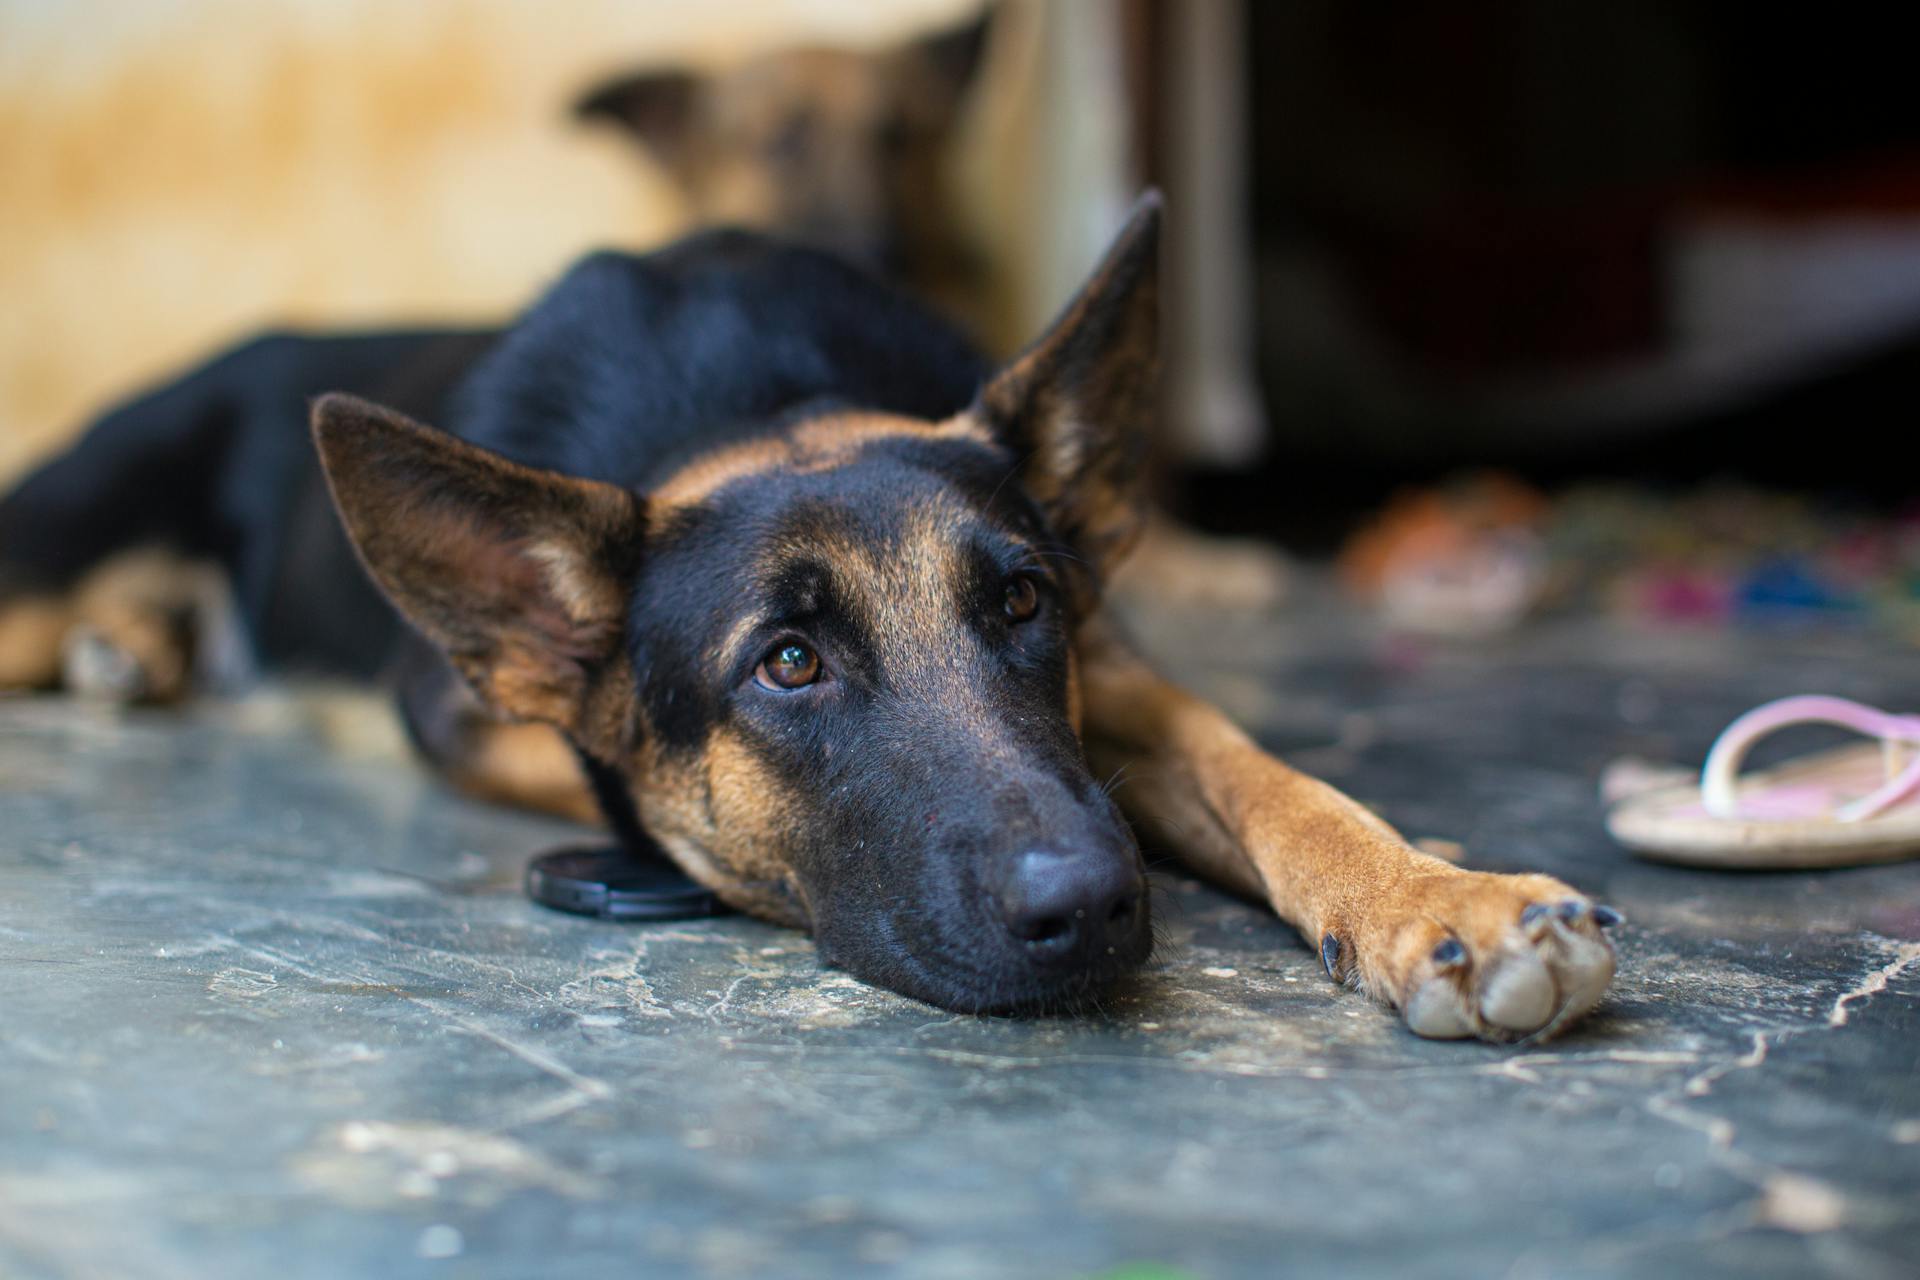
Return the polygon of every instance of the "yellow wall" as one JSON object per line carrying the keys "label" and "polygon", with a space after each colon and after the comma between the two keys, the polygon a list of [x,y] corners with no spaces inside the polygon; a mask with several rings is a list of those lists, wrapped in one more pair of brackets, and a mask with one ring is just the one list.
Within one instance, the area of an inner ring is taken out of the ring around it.
{"label": "yellow wall", "polygon": [[65,439],[108,399],[131,391],[251,329],[270,323],[348,325],[431,319],[488,321],[506,316],[583,247],[656,243],[680,229],[685,215],[671,188],[612,135],[571,125],[564,109],[576,91],[602,74],[657,61],[718,62],[796,38],[879,44],[955,18],[972,0],[51,0],[0,0],[0,484]]}

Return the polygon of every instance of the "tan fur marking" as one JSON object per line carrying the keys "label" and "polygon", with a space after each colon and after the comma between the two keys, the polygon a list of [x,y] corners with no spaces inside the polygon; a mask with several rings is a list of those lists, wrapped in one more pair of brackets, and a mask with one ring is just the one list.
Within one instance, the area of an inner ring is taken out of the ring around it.
{"label": "tan fur marking", "polygon": [[583,565],[577,548],[551,541],[539,541],[527,547],[525,554],[543,568],[550,592],[572,620],[582,622],[619,615],[625,606],[625,594],[619,585],[594,572],[592,567]]}
{"label": "tan fur marking", "polygon": [[792,448],[784,439],[765,438],[719,449],[700,456],[675,473],[650,493],[650,509],[657,514],[695,505],[726,485],[744,477],[776,471],[792,461]]}
{"label": "tan fur marking", "polygon": [[58,683],[62,643],[72,623],[72,608],[69,601],[49,596],[31,596],[0,603],[0,689],[39,689],[52,687]]}
{"label": "tan fur marking", "polygon": [[667,512],[696,505],[727,485],[745,477],[780,472],[799,474],[828,470],[852,462],[866,445],[885,439],[967,440],[989,445],[992,441],[984,429],[965,413],[935,424],[890,414],[828,414],[799,423],[783,437],[758,439],[716,450],[700,456],[665,481],[648,497],[653,510]]}
{"label": "tan fur marking", "polygon": [[598,826],[603,821],[574,755],[559,732],[544,724],[522,723],[475,724],[469,738],[470,754],[445,774],[450,783],[466,793],[491,802],[527,808]]}
{"label": "tan fur marking", "polygon": [[728,837],[727,862],[738,875],[751,878],[771,878],[785,873],[785,863],[771,854],[791,827],[795,807],[786,792],[786,781],[763,763],[759,756],[737,736],[724,729],[715,733],[705,752],[704,769],[714,828]]}
{"label": "tan fur marking", "polygon": [[792,873],[783,856],[793,823],[791,806],[779,777],[766,768],[745,742],[723,728],[714,735],[703,753],[691,761],[665,761],[652,747],[643,747],[632,772],[633,790],[644,826],[688,875],[720,895],[729,905],[759,917],[804,928],[809,925]]}
{"label": "tan fur marking", "polygon": [[509,641],[483,659],[455,656],[452,662],[489,704],[520,718],[557,725],[570,724],[580,702],[576,690],[554,683],[543,651]]}

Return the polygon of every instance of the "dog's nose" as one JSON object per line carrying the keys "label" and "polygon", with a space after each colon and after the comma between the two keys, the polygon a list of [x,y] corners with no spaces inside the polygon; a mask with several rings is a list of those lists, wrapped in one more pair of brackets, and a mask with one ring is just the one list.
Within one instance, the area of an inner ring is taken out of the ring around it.
{"label": "dog's nose", "polygon": [[1055,961],[1083,955],[1092,958],[1118,946],[1135,932],[1144,898],[1144,881],[1132,860],[1101,849],[1042,850],[1025,851],[1014,858],[998,898],[1009,930],[1037,960]]}

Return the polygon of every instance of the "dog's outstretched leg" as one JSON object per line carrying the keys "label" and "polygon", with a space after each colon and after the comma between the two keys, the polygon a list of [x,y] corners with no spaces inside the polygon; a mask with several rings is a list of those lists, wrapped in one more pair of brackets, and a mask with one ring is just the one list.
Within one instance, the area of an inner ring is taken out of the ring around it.
{"label": "dog's outstretched leg", "polygon": [[1391,827],[1349,797],[1266,754],[1219,710],[1160,678],[1097,620],[1084,628],[1078,648],[1086,746],[1098,772],[1129,764],[1128,782],[1118,796],[1131,817],[1154,839],[1165,837],[1195,870],[1225,886],[1266,900],[1315,947],[1331,977],[1360,987],[1397,1007],[1413,1031],[1429,1037],[1505,1040],[1555,1033],[1596,1006],[1614,975],[1614,954],[1601,929],[1619,917],[1552,877],[1468,871],[1414,850]]}
{"label": "dog's outstretched leg", "polygon": [[72,608],[65,598],[47,593],[33,593],[0,600],[0,691],[51,688],[59,682],[64,641],[72,626]]}

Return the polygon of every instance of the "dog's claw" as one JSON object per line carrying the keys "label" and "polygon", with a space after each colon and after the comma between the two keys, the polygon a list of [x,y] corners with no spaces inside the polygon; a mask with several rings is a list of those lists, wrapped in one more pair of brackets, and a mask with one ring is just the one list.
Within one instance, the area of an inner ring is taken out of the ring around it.
{"label": "dog's claw", "polygon": [[1624,918],[1620,912],[1608,905],[1595,905],[1592,910],[1592,915],[1595,922],[1600,928],[1610,928],[1621,923]]}
{"label": "dog's claw", "polygon": [[1526,907],[1521,914],[1521,924],[1530,929],[1536,926],[1546,919],[1550,912],[1549,908],[1542,904],[1535,903]]}
{"label": "dog's claw", "polygon": [[1588,905],[1585,901],[1578,899],[1566,899],[1559,903],[1555,910],[1555,914],[1562,920],[1570,923],[1578,920],[1588,911]]}
{"label": "dog's claw", "polygon": [[1341,948],[1339,940],[1333,933],[1329,932],[1322,938],[1320,950],[1323,964],[1329,977],[1338,980],[1337,966],[1339,961]]}
{"label": "dog's claw", "polygon": [[1432,962],[1439,967],[1447,968],[1463,964],[1467,958],[1466,948],[1456,939],[1448,938],[1436,945],[1431,953]]}

